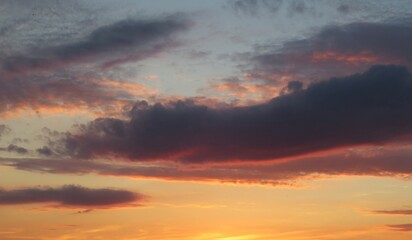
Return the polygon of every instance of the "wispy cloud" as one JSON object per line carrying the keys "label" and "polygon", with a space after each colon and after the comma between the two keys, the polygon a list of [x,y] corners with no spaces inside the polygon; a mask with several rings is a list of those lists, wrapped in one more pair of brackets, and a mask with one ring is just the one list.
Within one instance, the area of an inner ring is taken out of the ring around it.
{"label": "wispy cloud", "polygon": [[[188,181],[211,182],[267,185],[278,186],[299,186],[303,181],[321,179],[327,176],[366,176],[407,178],[412,176],[412,165],[409,157],[412,153],[408,145],[402,148],[391,146],[385,148],[356,149],[334,152],[322,156],[309,156],[297,159],[277,162],[232,164],[227,162],[223,165],[205,164],[201,165],[184,163],[175,163],[168,161],[162,161],[147,163],[132,163],[95,160],[81,161],[73,159],[45,158],[0,158],[0,165],[12,167],[20,170],[44,173],[61,174],[95,174],[122,177],[158,179],[177,181]],[[401,211],[380,211],[380,213],[386,214],[407,213]]]}
{"label": "wispy cloud", "polygon": [[[67,65],[77,64],[87,62],[99,62],[103,59],[103,64],[107,64],[114,65],[114,61],[124,59],[126,55],[130,61],[137,61],[154,55],[167,46],[171,46],[172,36],[178,32],[187,29],[189,25],[188,22],[179,16],[175,15],[160,19],[146,20],[124,20],[96,29],[82,40],[72,43],[60,45],[49,48],[35,49],[23,55],[10,56],[0,61],[1,67],[0,75],[4,78],[33,72],[49,70]],[[120,58],[119,53],[123,54]]]}

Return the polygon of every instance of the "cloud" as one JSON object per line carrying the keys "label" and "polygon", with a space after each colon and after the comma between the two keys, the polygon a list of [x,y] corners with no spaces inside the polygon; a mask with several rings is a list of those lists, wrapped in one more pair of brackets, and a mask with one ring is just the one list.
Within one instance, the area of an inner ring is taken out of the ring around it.
{"label": "cloud", "polygon": [[36,152],[41,155],[48,156],[49,156],[53,155],[53,151],[48,147],[47,146],[43,146],[43,147],[36,149]]}
{"label": "cloud", "polygon": [[97,113],[102,112],[109,113],[113,111],[117,111],[126,105],[131,103],[140,97],[149,97],[157,92],[140,84],[128,82],[116,81],[109,79],[80,77],[62,73],[50,76],[34,75],[26,78],[4,79],[0,79],[0,116],[7,116],[12,115],[20,111],[33,109],[38,112],[70,112],[70,110],[77,112],[84,111]]}
{"label": "cloud", "polygon": [[378,214],[393,215],[412,215],[412,210],[410,209],[403,209],[399,210],[375,210],[371,212]]}
{"label": "cloud", "polygon": [[0,138],[1,140],[2,136],[9,134],[11,131],[11,130],[8,126],[4,124],[0,124]]}
{"label": "cloud", "polygon": [[8,190],[0,190],[0,205],[32,204],[42,204],[53,203],[60,207],[66,207],[70,208],[77,207],[100,208],[105,208],[122,205],[137,203],[144,200],[144,195],[124,190],[106,189],[107,188],[97,189],[91,189],[74,185],[66,185],[60,188],[52,188],[48,187],[40,188],[39,187],[33,188],[27,188]]}
{"label": "cloud", "polygon": [[391,230],[396,231],[412,231],[412,224],[397,224],[393,225],[387,225]]}
{"label": "cloud", "polygon": [[10,145],[6,148],[0,148],[0,151],[5,151],[12,152],[20,154],[27,154],[29,152],[26,148],[18,146],[14,144],[8,144]]}
{"label": "cloud", "polygon": [[238,77],[231,77],[229,78],[211,80],[211,85],[207,87],[199,89],[198,92],[207,96],[211,95],[216,96],[223,102],[229,102],[233,105],[239,106],[244,105],[251,105],[268,101],[274,97],[279,95],[283,91],[279,87],[266,84],[259,84],[249,81],[244,81]]}
{"label": "cloud", "polygon": [[[268,12],[274,13],[278,12],[282,6],[283,5],[284,5],[282,0],[230,0],[232,1],[227,1],[227,3],[225,7],[227,7],[233,10],[237,13],[242,13],[246,15],[252,16],[256,16],[257,15],[263,10],[270,11]],[[296,1],[292,1],[291,5],[297,4]]]}
{"label": "cloud", "polygon": [[23,55],[9,56],[0,62],[1,70],[0,75],[4,78],[34,72],[49,70],[67,65],[77,64],[85,62],[98,62],[103,59],[103,65],[112,66],[118,62],[118,64],[130,61],[137,61],[154,55],[163,50],[168,46],[174,46],[172,36],[176,33],[188,28],[188,22],[180,16],[174,15],[162,19],[144,20],[123,20],[97,29],[92,32],[82,40],[77,42],[65,44],[43,49],[34,49],[29,53]]}
{"label": "cloud", "polygon": [[[314,180],[328,176],[367,176],[408,178],[412,177],[412,165],[410,158],[412,151],[409,145],[401,147],[394,146],[380,147],[361,147],[338,151],[321,156],[317,155],[304,157],[292,160],[273,162],[245,163],[241,164],[236,163],[216,164],[206,164],[202,165],[186,163],[179,163],[167,161],[160,161],[148,163],[93,160],[88,161],[64,158],[0,158],[0,165],[12,167],[19,170],[44,173],[61,174],[95,174],[121,177],[146,178],[179,181],[220,182],[250,184],[257,184],[277,186],[293,186],[300,185],[302,180]],[[406,209],[405,212],[397,211],[377,211],[381,214],[398,214],[407,213]]]}
{"label": "cloud", "polygon": [[102,71],[119,64],[135,61],[139,61],[157,54],[170,48],[179,45],[175,39],[176,34],[188,28],[190,24],[188,20],[179,15],[173,15],[157,19],[141,20],[128,19],[98,28],[82,39],[74,42],[57,45],[51,43],[49,47],[34,48],[19,55],[10,55],[0,56],[0,116],[9,116],[21,111],[32,109],[38,112],[75,111],[83,110],[95,113],[105,113],[109,115],[116,109],[120,109],[141,97],[147,98],[157,92],[140,84],[113,80],[108,73],[101,73]]}
{"label": "cloud", "polygon": [[130,113],[130,121],[112,118],[100,118],[80,127],[77,132],[69,133],[54,145],[50,147],[57,153],[75,158],[118,157],[136,161],[165,160],[198,163],[206,162],[253,161],[281,159],[340,148],[362,145],[381,145],[386,143],[399,141],[412,132],[412,77],[407,68],[398,66],[376,66],[363,73],[346,77],[336,78],[312,84],[306,89],[277,97],[266,103],[252,106],[215,109],[182,101],[167,105],[157,104],[151,106],[144,102],[138,103]]}
{"label": "cloud", "polygon": [[[373,65],[378,64],[397,64],[412,65],[412,48],[409,43],[412,41],[412,26],[409,21],[370,23],[364,22],[327,26],[310,36],[303,39],[287,41],[279,47],[278,43],[259,46],[255,52],[241,55],[241,59],[245,59],[247,63],[242,68],[249,74],[251,78],[263,80],[268,84],[282,84],[281,80],[282,76],[287,76],[292,75],[295,80],[313,81],[339,75],[363,71]],[[387,44],[392,42],[397,44]]]}

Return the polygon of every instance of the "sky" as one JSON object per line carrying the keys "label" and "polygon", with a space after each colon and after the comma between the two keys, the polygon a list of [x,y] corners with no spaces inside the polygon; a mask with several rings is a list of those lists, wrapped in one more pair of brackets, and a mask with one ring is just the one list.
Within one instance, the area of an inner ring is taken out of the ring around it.
{"label": "sky", "polygon": [[38,240],[99,240],[110,239],[133,240],[345,240],[406,240],[412,237],[412,73],[412,0],[312,0],[159,0],[155,1],[135,0],[69,0],[2,0],[0,8],[0,240]]}

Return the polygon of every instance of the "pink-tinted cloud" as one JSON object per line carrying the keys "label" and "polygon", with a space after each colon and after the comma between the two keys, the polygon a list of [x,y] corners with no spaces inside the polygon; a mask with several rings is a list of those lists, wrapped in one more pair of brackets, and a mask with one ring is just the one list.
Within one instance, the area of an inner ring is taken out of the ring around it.
{"label": "pink-tinted cloud", "polygon": [[[309,156],[296,159],[272,162],[249,162],[239,163],[227,162],[223,164],[203,164],[203,165],[162,161],[148,163],[100,161],[67,159],[53,157],[49,158],[0,158],[0,165],[12,167],[20,170],[56,174],[94,174],[136,178],[149,178],[179,181],[224,182],[235,183],[272,185],[277,186],[299,184],[301,180],[321,178],[325,176],[364,176],[410,178],[412,174],[412,165],[410,158],[412,151],[410,146],[400,147],[390,146],[386,148],[362,148],[333,152],[323,156]],[[381,213],[392,214],[388,212]]]}
{"label": "pink-tinted cloud", "polygon": [[[293,80],[307,81],[310,82],[339,75],[352,73],[363,71],[373,65],[378,64],[400,64],[412,66],[412,49],[409,44],[412,40],[412,27],[409,21],[399,21],[395,22],[369,23],[353,23],[342,25],[334,25],[325,27],[311,36],[303,39],[287,41],[279,48],[278,43],[271,45],[263,45],[257,48],[255,52],[244,54],[239,57],[247,61],[242,65],[242,69],[252,77],[253,79],[263,81],[267,84],[278,85],[283,83],[280,80],[280,76],[285,75],[293,76]],[[396,44],[387,44],[392,42],[396,42]]]}

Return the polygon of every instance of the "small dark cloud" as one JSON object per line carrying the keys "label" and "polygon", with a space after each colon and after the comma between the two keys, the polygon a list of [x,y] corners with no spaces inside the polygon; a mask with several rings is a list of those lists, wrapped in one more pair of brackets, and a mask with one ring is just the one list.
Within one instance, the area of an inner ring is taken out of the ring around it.
{"label": "small dark cloud", "polygon": [[407,232],[412,231],[412,224],[396,224],[392,225],[387,225],[391,230],[396,231],[400,231]]}
{"label": "small dark cloud", "polygon": [[84,210],[78,211],[75,213],[79,214],[82,214],[89,213],[93,211],[93,209],[88,209]]}
{"label": "small dark cloud", "polygon": [[7,148],[0,148],[0,151],[6,151],[11,153],[26,154],[29,152],[26,148],[21,147],[14,144],[9,144]]}
{"label": "small dark cloud", "polygon": [[269,160],[298,156],[309,153],[359,145],[378,145],[396,141],[403,136],[412,133],[412,77],[407,68],[398,66],[375,66],[366,72],[346,77],[336,78],[312,84],[308,88],[275,98],[264,104],[252,106],[217,109],[182,101],[169,104],[156,104],[151,106],[143,101],[130,112],[130,121],[113,118],[101,118],[79,127],[78,132],[69,133],[55,144],[53,151],[76,158],[88,158],[113,156],[126,158],[135,161],[165,160],[201,163],[209,161],[215,162]]}
{"label": "small dark cloud", "polygon": [[32,204],[38,204],[40,203],[45,204],[49,203],[56,204],[60,207],[80,207],[105,208],[113,206],[133,204],[145,199],[144,195],[124,190],[108,189],[104,188],[100,189],[93,189],[72,185],[67,185],[60,188],[41,187],[16,189],[10,190],[0,190],[0,205]]}
{"label": "small dark cloud", "polygon": [[36,149],[36,152],[41,155],[48,156],[49,156],[53,155],[53,151],[48,147],[46,146],[44,146],[41,148]]}

